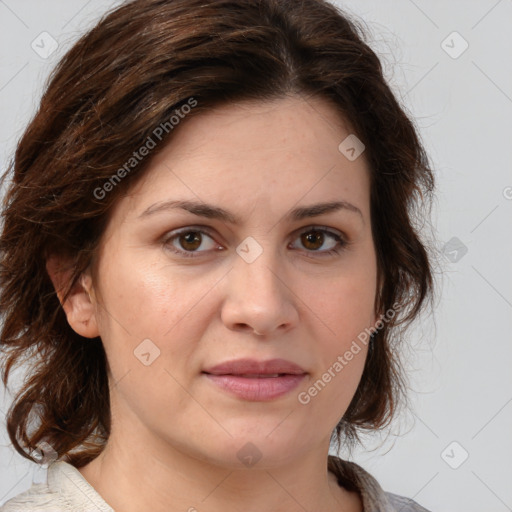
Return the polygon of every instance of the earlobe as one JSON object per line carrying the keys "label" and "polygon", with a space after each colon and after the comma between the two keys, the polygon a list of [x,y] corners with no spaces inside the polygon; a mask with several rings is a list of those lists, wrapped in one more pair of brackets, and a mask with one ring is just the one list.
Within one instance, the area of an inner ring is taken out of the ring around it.
{"label": "earlobe", "polygon": [[65,312],[69,324],[76,333],[84,337],[91,338],[99,337],[99,332],[97,327],[95,302],[91,276],[83,273],[73,287],[65,302],[63,300],[65,288],[72,276],[72,265],[63,259],[56,256],[50,256],[46,262],[46,268],[55,289],[60,302]]}

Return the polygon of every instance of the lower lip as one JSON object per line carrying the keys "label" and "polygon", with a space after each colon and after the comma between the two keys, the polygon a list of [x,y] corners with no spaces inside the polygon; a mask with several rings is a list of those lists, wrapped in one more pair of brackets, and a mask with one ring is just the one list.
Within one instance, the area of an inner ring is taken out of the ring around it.
{"label": "lower lip", "polygon": [[227,391],[243,399],[253,401],[268,401],[284,395],[295,389],[307,374],[301,374],[297,375],[289,374],[277,377],[257,378],[242,377],[233,375],[214,375],[205,373],[206,376],[217,385]]}

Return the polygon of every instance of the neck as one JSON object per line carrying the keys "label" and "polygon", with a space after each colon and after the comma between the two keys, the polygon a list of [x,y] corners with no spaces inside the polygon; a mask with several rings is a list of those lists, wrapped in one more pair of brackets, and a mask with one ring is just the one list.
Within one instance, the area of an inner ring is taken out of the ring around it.
{"label": "neck", "polygon": [[113,509],[120,512],[133,512],[146,509],[150,502],[152,512],[203,512],[226,512],[226,504],[236,503],[236,509],[248,512],[302,512],[312,510],[321,510],[327,512],[362,512],[359,496],[355,493],[350,493],[338,485],[335,476],[327,471],[328,444],[321,450],[308,452],[281,466],[254,466],[250,468],[236,469],[196,458],[168,445],[164,447],[148,443],[136,443],[135,439],[127,441],[124,435],[122,444],[118,442],[114,430],[106,447],[100,456],[79,470],[84,477]]}

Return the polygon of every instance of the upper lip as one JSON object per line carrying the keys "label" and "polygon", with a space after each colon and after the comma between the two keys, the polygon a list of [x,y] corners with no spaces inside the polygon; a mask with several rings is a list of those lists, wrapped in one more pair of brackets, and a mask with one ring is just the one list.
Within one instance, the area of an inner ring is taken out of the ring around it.
{"label": "upper lip", "polygon": [[259,361],[252,359],[247,358],[228,361],[221,363],[203,370],[203,372],[215,375],[240,375],[249,374],[254,375],[277,374],[303,374],[307,372],[298,365],[290,361],[283,359],[272,359],[264,361]]}

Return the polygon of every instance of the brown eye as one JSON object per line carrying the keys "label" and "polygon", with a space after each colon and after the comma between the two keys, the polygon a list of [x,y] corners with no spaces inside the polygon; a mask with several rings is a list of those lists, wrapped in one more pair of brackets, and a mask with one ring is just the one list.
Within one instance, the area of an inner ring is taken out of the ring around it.
{"label": "brown eye", "polygon": [[[212,237],[204,229],[192,229],[188,228],[174,233],[172,236],[167,237],[164,241],[164,245],[180,256],[191,257],[201,256],[201,253],[207,253],[213,249],[222,250],[215,242]],[[324,228],[312,228],[310,227],[299,234],[301,246],[309,253],[318,253],[314,256],[328,256],[337,254],[349,244],[348,242],[337,233]],[[208,248],[208,240],[210,244]],[[330,244],[327,243],[331,240]]]}
{"label": "brown eye", "polygon": [[[308,229],[303,231],[299,234],[301,246],[306,249],[306,252],[312,253],[316,252],[320,256],[327,256],[337,254],[348,245],[348,242],[337,233],[326,229],[309,227]],[[330,238],[331,244],[327,245]]]}
{"label": "brown eye", "polygon": [[301,239],[303,244],[307,249],[314,250],[318,250],[322,245],[324,241],[324,236],[322,232],[318,231],[310,231],[301,234]]}
{"label": "brown eye", "polygon": [[202,239],[200,232],[192,231],[179,235],[178,239],[181,247],[185,250],[190,251],[194,251],[201,245]]}
{"label": "brown eye", "polygon": [[185,229],[175,233],[164,240],[164,245],[176,253],[183,256],[190,257],[200,256],[202,252],[205,253],[217,246],[211,236],[203,230],[195,229]]}

